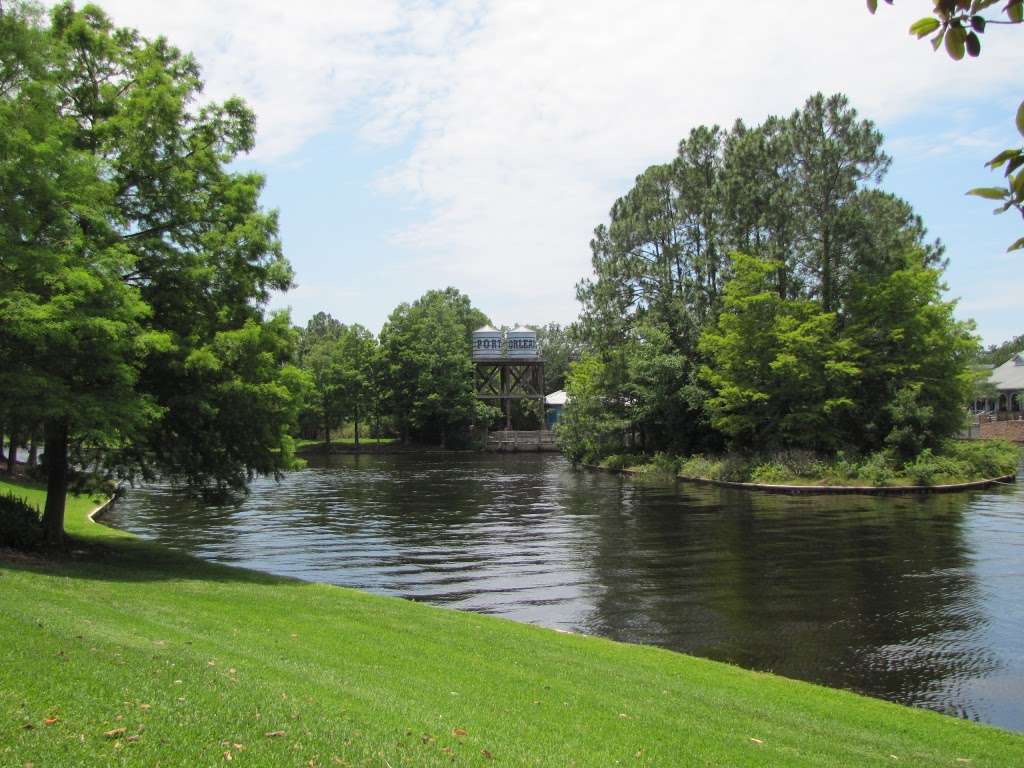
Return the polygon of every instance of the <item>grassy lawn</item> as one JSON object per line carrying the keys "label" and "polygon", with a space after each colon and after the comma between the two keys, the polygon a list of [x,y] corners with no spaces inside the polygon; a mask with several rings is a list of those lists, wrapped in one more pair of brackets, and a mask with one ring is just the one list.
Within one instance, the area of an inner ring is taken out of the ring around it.
{"label": "grassy lawn", "polygon": [[[73,497],[69,506],[68,530],[76,537],[72,556],[58,560],[0,554],[0,765],[295,766],[545,765],[550,766],[679,765],[980,766],[1024,765],[1024,736],[939,715],[652,648],[565,634],[497,619],[203,563],[85,520],[93,500]],[[23,491],[41,502],[38,490]]]}

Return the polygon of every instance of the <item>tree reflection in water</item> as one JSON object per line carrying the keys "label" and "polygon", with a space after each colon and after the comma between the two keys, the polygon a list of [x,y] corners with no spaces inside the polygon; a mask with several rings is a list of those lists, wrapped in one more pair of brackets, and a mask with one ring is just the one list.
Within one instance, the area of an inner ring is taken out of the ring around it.
{"label": "tree reflection in water", "polygon": [[628,641],[648,643],[1024,730],[1024,713],[1016,692],[1024,687],[1022,636],[1024,581],[1016,555],[1024,545],[1023,492],[1017,488],[927,497],[787,497],[689,485],[672,488],[597,473],[576,472],[560,457],[537,455],[426,454],[385,456],[335,456],[275,483],[259,480],[247,497],[219,507],[197,505],[167,488],[140,489],[116,508],[110,520],[116,525],[206,558]]}

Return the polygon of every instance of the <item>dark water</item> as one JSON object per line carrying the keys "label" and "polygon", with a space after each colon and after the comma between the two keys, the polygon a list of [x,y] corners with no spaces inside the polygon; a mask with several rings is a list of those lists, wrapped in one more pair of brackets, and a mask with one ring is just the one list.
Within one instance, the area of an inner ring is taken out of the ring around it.
{"label": "dark water", "polygon": [[280,483],[257,481],[250,496],[234,506],[200,507],[165,488],[134,491],[109,516],[110,523],[208,559],[633,642],[649,643],[1024,731],[1024,484],[989,491],[921,498],[819,497],[793,498],[693,486],[665,487],[572,469],[558,456],[445,455],[339,457],[288,476]]}

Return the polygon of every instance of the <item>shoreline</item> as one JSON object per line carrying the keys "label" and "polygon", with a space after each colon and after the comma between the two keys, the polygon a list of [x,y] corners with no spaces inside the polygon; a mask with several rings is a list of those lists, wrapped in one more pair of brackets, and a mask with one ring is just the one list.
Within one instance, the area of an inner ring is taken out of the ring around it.
{"label": "shoreline", "polygon": [[[994,478],[989,478],[961,483],[926,486],[844,486],[769,484],[716,480],[711,479],[678,475],[673,478],[673,482],[689,482],[707,485],[768,493],[790,495],[924,495],[931,493],[952,493],[983,489],[1003,485],[1016,485],[1017,473]],[[613,468],[590,464],[579,464],[584,468],[605,473],[625,475],[635,477],[645,477],[648,473],[630,468]]]}

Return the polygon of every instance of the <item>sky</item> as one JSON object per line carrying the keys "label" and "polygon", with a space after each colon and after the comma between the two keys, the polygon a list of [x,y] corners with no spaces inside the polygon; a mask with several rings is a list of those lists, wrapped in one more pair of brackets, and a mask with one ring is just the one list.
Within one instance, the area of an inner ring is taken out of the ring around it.
{"label": "sky", "polygon": [[296,288],[273,299],[273,308],[289,308],[297,324],[319,311],[378,330],[394,307],[432,289],[455,285],[498,324],[571,322],[578,313],[574,285],[590,273],[590,234],[645,167],[672,159],[678,140],[699,124],[760,123],[769,114],[789,114],[815,91],[847,93],[858,112],[881,128],[894,164],[882,187],[907,199],[947,247],[949,297],[959,299],[957,316],[974,319],[985,344],[1024,334],[1020,285],[1024,254],[1004,252],[1024,227],[1015,213],[992,217],[993,203],[963,195],[968,188],[1000,184],[983,164],[1003,148],[1021,142],[1013,126],[1020,60],[1017,30],[989,27],[980,59],[957,62],[906,34],[910,23],[932,6],[924,0],[900,0],[870,16],[863,0],[747,0],[741,3],[472,0],[294,0],[290,3],[231,0],[100,0],[115,21],[193,52],[202,66],[209,99],[242,96],[258,114],[257,149],[237,165],[266,175],[265,207],[279,209],[283,247],[296,272]]}

